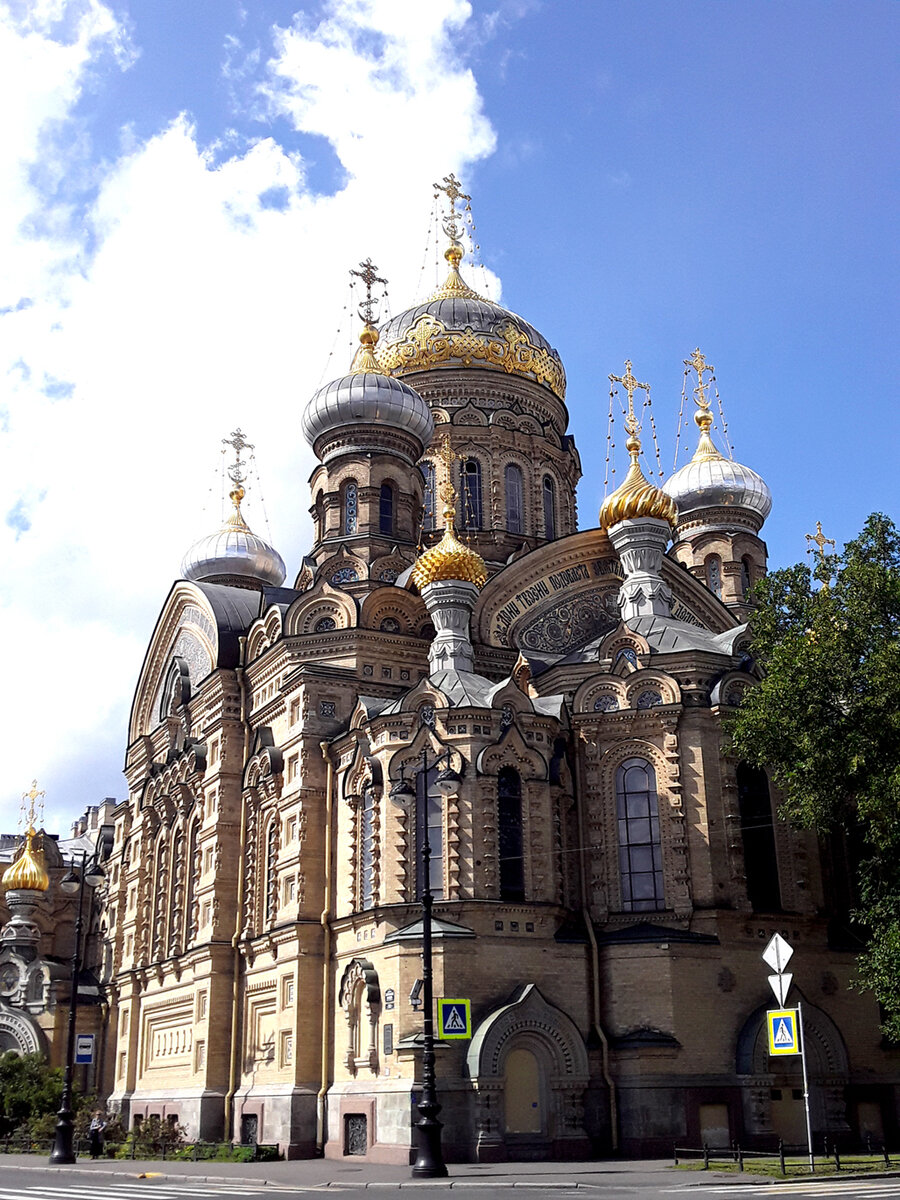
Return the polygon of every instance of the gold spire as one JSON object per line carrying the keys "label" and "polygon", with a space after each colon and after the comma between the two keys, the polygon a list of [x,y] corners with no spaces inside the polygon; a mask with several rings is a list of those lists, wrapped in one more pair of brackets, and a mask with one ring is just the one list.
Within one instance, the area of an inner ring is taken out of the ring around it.
{"label": "gold spire", "polygon": [[[825,546],[829,545],[836,550],[836,540],[824,538],[821,521],[817,521],[817,530],[815,535],[806,534],[805,536],[808,543],[814,543],[817,548],[817,552],[820,562],[824,562],[826,557],[825,550]],[[808,545],[807,550],[807,554],[813,553],[813,545]]]}
{"label": "gold spire", "polygon": [[649,384],[638,381],[633,374],[631,361],[626,359],[624,376],[609,375],[610,384],[620,383],[624,387],[628,400],[628,408],[624,426],[627,435],[626,446],[629,452],[631,461],[625,480],[601,505],[599,516],[600,529],[606,530],[623,520],[641,517],[649,517],[665,520],[674,525],[677,518],[677,510],[674,501],[645,478],[638,462],[641,450],[640,429],[634,410],[634,391],[640,389],[649,394]]}
{"label": "gold spire", "polygon": [[460,298],[484,299],[465,282],[460,273],[459,267],[465,252],[461,241],[462,231],[460,225],[461,215],[457,210],[457,201],[461,200],[467,203],[471,200],[471,196],[463,192],[455,175],[452,173],[444,177],[442,184],[434,183],[435,193],[442,192],[447,196],[447,210],[442,222],[443,231],[450,240],[450,244],[443,254],[450,267],[448,277],[429,299]]}
{"label": "gold spire", "polygon": [[456,538],[454,526],[456,492],[452,482],[452,465],[455,460],[450,444],[449,432],[445,437],[437,456],[444,464],[446,474],[439,487],[440,496],[443,502],[444,532],[439,542],[421,555],[412,568],[411,579],[420,590],[430,583],[446,580],[457,580],[474,583],[479,589],[487,581],[487,570],[483,558]]}
{"label": "gold spire", "polygon": [[18,889],[46,892],[49,887],[49,877],[43,863],[43,854],[41,850],[34,847],[34,839],[38,836],[34,827],[37,802],[43,799],[44,792],[38,790],[36,779],[28,792],[23,793],[23,812],[26,828],[24,844],[17,858],[0,879],[0,885],[9,890]]}
{"label": "gold spire", "polygon": [[387,284],[387,279],[377,276],[377,268],[370,257],[359,264],[360,270],[350,269],[350,275],[361,279],[366,286],[366,297],[359,305],[358,312],[364,326],[359,336],[361,344],[354,357],[351,368],[352,374],[371,373],[381,374],[385,373],[376,361],[374,350],[380,336],[375,325],[377,302],[373,295],[373,284],[378,283]]}
{"label": "gold spire", "polygon": [[709,364],[700,349],[696,348],[690,359],[683,360],[685,366],[697,372],[698,384],[693,390],[694,401],[698,408],[693,417],[700,431],[700,438],[692,461],[704,461],[723,459],[723,455],[718,450],[712,440],[709,431],[713,423],[713,417],[707,395],[708,382],[704,382],[704,374],[713,375],[715,368]]}

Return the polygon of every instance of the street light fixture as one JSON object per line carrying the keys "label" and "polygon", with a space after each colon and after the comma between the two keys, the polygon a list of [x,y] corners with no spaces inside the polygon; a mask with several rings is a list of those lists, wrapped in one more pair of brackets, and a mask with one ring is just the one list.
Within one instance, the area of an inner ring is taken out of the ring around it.
{"label": "street light fixture", "polygon": [[[443,1178],[448,1174],[441,1147],[441,1123],[436,1117],[442,1108],[437,1099],[435,1071],[433,1001],[432,910],[433,900],[430,877],[431,850],[428,829],[428,751],[423,747],[421,773],[422,783],[421,794],[408,783],[403,775],[391,788],[390,799],[403,808],[415,808],[417,829],[422,831],[423,840],[421,857],[423,946],[422,951],[423,1035],[422,1090],[418,1105],[419,1119],[416,1123],[418,1145],[416,1159],[411,1169],[413,1178]],[[448,750],[447,764],[437,777],[436,785],[442,795],[452,795],[457,791],[461,776],[451,768]]]}
{"label": "street light fixture", "polygon": [[94,857],[89,868],[87,864],[87,851],[82,851],[80,867],[76,870],[74,863],[60,882],[60,890],[69,895],[79,894],[71,966],[70,1003],[68,1019],[66,1057],[63,1090],[54,1139],[54,1143],[49,1159],[51,1165],[75,1164],[76,1156],[74,1150],[74,1127],[72,1105],[72,1090],[74,1067],[78,978],[81,966],[81,938],[85,887],[96,888],[105,877],[105,873]]}

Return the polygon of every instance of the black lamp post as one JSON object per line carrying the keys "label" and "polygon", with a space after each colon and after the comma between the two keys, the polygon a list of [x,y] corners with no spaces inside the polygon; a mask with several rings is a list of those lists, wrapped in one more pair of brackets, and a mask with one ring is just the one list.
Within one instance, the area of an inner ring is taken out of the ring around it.
{"label": "black lamp post", "polygon": [[[417,1135],[417,1157],[410,1171],[414,1178],[440,1178],[448,1174],[441,1147],[441,1122],[436,1118],[441,1108],[437,1098],[435,1071],[433,1005],[432,914],[433,899],[430,880],[431,849],[428,828],[428,767],[427,750],[423,747],[421,775],[422,780],[421,807],[418,794],[403,777],[393,786],[390,795],[392,801],[406,808],[414,807],[417,827],[422,831],[422,888],[421,895],[423,930],[423,1035],[422,1090],[418,1105],[419,1119],[416,1123]],[[438,775],[436,786],[443,795],[452,795],[457,789],[460,777],[451,767],[448,752],[447,765]]]}
{"label": "black lamp post", "polygon": [[75,1164],[72,1094],[75,1050],[77,996],[78,981],[81,965],[81,938],[85,887],[94,888],[102,882],[105,873],[95,860],[89,868],[87,864],[87,851],[83,851],[79,868],[73,864],[60,882],[60,889],[68,895],[78,894],[77,917],[74,934],[74,946],[71,963],[71,990],[68,1020],[66,1055],[63,1089],[53,1145],[49,1160],[51,1165]]}

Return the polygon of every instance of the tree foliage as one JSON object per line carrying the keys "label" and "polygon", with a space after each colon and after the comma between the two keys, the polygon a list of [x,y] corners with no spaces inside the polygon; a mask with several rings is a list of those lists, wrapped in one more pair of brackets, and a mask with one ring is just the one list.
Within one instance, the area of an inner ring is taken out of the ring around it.
{"label": "tree foliage", "polygon": [[4,1137],[20,1129],[32,1118],[54,1113],[59,1108],[62,1094],[62,1071],[57,1068],[51,1068],[42,1054],[34,1053],[21,1056],[13,1050],[0,1055],[0,1136]]}
{"label": "tree foliage", "polygon": [[860,981],[872,989],[886,1011],[885,1033],[900,1041],[900,534],[889,518],[877,513],[869,517],[860,535],[839,555],[828,556],[812,572],[803,564],[769,574],[753,591],[757,607],[751,622],[755,653],[765,673],[761,684],[746,697],[729,730],[734,751],[746,760],[769,769],[783,796],[782,815],[795,823],[824,834],[836,830],[853,830],[861,847],[858,868],[856,916],[866,930],[867,948],[860,960]]}

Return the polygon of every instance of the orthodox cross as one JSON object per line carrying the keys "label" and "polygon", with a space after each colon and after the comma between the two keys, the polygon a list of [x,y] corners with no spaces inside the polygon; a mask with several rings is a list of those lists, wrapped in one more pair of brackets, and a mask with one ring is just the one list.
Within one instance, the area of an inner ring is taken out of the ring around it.
{"label": "orthodox cross", "polygon": [[45,795],[44,791],[38,789],[36,780],[33,780],[30,790],[22,793],[22,814],[28,829],[34,830],[37,813],[43,809],[42,801]]}
{"label": "orthodox cross", "polygon": [[624,424],[625,431],[631,436],[636,434],[640,427],[635,415],[633,397],[635,390],[643,390],[649,397],[650,387],[649,383],[639,382],[632,373],[632,360],[625,360],[625,374],[620,377],[613,374],[608,375],[611,384],[619,383],[624,387],[628,398],[628,411]]}
{"label": "orthodox cross", "polygon": [[445,477],[439,488],[439,492],[444,505],[444,512],[445,522],[451,520],[455,509],[456,491],[453,484],[452,467],[454,462],[463,460],[464,456],[454,453],[452,449],[449,432],[446,432],[442,440],[436,456],[444,465],[445,471]]}
{"label": "orthodox cross", "polygon": [[231,446],[235,453],[235,462],[227,468],[229,477],[236,486],[240,486],[246,479],[243,469],[245,465],[241,455],[244,450],[253,450],[255,445],[248,443],[239,427],[227,438],[222,439],[223,446]]}
{"label": "orthodox cross", "polygon": [[[822,529],[821,521],[817,521],[817,530],[815,535],[806,534],[805,536],[808,543],[814,543],[817,548],[817,552],[821,562],[825,562],[825,546],[828,545],[836,549],[836,544],[834,540],[825,538]],[[808,545],[807,550],[807,554],[813,553],[813,545]]]}
{"label": "orthodox cross", "polygon": [[359,264],[361,270],[351,270],[350,274],[361,279],[366,286],[366,298],[361,303],[358,310],[361,318],[368,326],[374,324],[376,301],[372,294],[373,283],[387,284],[387,280],[376,275],[377,269],[370,257]]}
{"label": "orthodox cross", "polygon": [[709,409],[709,404],[706,394],[708,384],[703,377],[705,373],[713,375],[715,369],[712,365],[708,364],[704,354],[697,347],[689,360],[683,360],[685,366],[696,371],[698,379],[698,386],[693,389],[694,399],[698,407],[702,409]]}
{"label": "orthodox cross", "polygon": [[456,206],[458,200],[471,201],[471,196],[463,192],[455,174],[451,173],[444,177],[442,184],[434,183],[435,192],[442,192],[448,197],[447,214],[443,221],[443,229],[447,236],[454,242],[459,242],[461,233],[458,223],[459,217]]}

